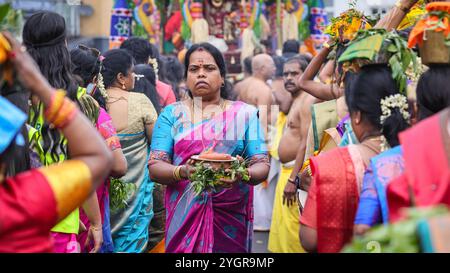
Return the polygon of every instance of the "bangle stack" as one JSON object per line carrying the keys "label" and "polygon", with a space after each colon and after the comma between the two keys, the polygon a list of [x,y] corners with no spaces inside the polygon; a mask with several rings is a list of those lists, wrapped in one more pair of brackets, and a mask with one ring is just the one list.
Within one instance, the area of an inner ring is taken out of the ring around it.
{"label": "bangle stack", "polygon": [[180,170],[181,171],[182,166],[178,166],[174,168],[173,173],[173,178],[177,181],[183,180],[182,179],[181,174]]}
{"label": "bangle stack", "polygon": [[78,109],[74,102],[73,102],[65,96],[66,92],[62,90],[58,90],[52,97],[49,105],[45,111],[45,116],[48,122],[55,128],[62,129],[68,125],[75,117],[77,113]]}

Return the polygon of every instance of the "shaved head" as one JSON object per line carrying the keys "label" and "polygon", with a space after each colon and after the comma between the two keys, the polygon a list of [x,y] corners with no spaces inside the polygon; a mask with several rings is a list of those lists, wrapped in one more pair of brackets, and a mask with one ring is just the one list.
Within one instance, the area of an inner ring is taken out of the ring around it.
{"label": "shaved head", "polygon": [[255,56],[254,56],[252,60],[252,71],[254,76],[259,75],[266,79],[267,80],[273,77],[275,72],[275,64],[271,56],[266,54],[259,54]]}

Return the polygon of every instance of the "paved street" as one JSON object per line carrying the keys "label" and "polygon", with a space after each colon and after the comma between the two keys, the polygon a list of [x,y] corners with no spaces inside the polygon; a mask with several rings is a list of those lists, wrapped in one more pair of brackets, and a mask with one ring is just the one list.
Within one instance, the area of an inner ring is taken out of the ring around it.
{"label": "paved street", "polygon": [[269,234],[269,232],[265,232],[255,231],[254,233],[252,251],[254,253],[270,253],[267,249]]}

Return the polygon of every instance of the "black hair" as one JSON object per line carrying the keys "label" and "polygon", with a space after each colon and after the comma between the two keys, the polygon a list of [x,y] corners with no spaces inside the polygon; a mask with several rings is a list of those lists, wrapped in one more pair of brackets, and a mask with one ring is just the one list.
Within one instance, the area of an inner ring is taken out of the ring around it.
{"label": "black hair", "polygon": [[298,56],[302,58],[305,58],[303,59],[307,62],[308,66],[311,62],[313,57],[311,56],[313,55],[305,54],[299,54]]}
{"label": "black hair", "polygon": [[[185,70],[184,75],[185,79],[187,79],[188,67],[189,67],[190,59],[191,54],[199,50],[205,50],[212,55],[219,69],[221,75],[223,79],[226,79],[226,67],[225,60],[221,52],[214,46],[208,43],[198,43],[200,44],[195,44],[191,46],[187,52],[185,58]],[[228,97],[227,92],[225,84],[223,87],[222,85],[220,92],[220,96],[224,99]],[[190,91],[189,90],[189,94],[192,95]]]}
{"label": "black hair", "polygon": [[[46,11],[33,14],[26,22],[23,29],[23,42],[26,47],[28,52],[36,62],[39,67],[42,74],[48,81],[52,87],[66,90],[69,98],[78,103],[77,98],[78,83],[71,71],[71,61],[69,52],[66,45],[66,28],[65,19],[57,13]],[[68,155],[67,147],[61,140],[63,136],[56,128],[50,128],[48,123],[44,122],[41,130],[43,138],[43,149],[44,153],[50,152],[54,162],[59,162],[59,158],[58,154]],[[34,106],[34,119],[30,121],[30,125],[36,128],[39,116],[38,109]]]}
{"label": "black hair", "polygon": [[345,74],[343,70],[343,63],[339,63],[338,60],[343,53],[344,53],[347,48],[347,46],[342,44],[338,44],[337,48],[336,46],[335,58],[333,74],[334,76],[334,71],[336,70],[336,66],[339,74],[337,79],[336,79],[338,84],[339,84],[344,80]]}
{"label": "black hair", "polygon": [[299,52],[300,45],[299,41],[292,39],[288,40],[283,43],[282,51],[282,54],[289,53],[293,53],[298,54]]}
{"label": "black hair", "polygon": [[131,37],[123,42],[120,47],[120,49],[124,49],[128,51],[128,53],[132,55],[134,58],[136,62],[136,64],[148,64],[149,58],[158,58],[159,56],[158,52],[155,52],[155,47],[147,40],[143,38],[137,37]]}
{"label": "black hair", "polygon": [[[122,49],[113,49],[106,52],[103,56],[104,58],[100,70],[103,80],[103,84],[106,90],[110,87],[116,82],[118,73],[122,73],[126,77],[134,64],[134,60],[132,56],[126,50]],[[100,91],[96,91],[93,96],[97,101],[102,108],[106,109],[106,103],[105,99],[102,95]]]}
{"label": "black hair", "polygon": [[72,70],[74,74],[80,77],[82,81],[81,84],[82,87],[87,87],[88,84],[92,82],[94,78],[98,75],[100,68],[100,61],[98,56],[91,50],[79,47],[70,51],[71,58],[73,66]]}
{"label": "black hair", "polygon": [[225,83],[224,91],[221,91],[221,96],[222,98],[227,100],[236,101],[237,99],[236,93],[234,92],[233,91],[233,85],[229,80],[225,80],[224,85]]}
{"label": "black hair", "polygon": [[168,57],[161,58],[163,65],[162,64],[162,69],[160,69],[161,80],[167,82],[165,83],[170,84],[178,100],[180,98],[179,91],[179,84],[183,81],[184,75],[184,68],[183,66],[177,58],[173,56],[166,56]]}
{"label": "black hair", "polygon": [[384,136],[391,147],[399,145],[398,133],[408,128],[409,125],[398,108],[390,109],[392,113],[381,125],[380,118],[382,114],[381,107],[381,100],[391,95],[399,94],[397,85],[392,76],[390,68],[385,65],[367,65],[362,68],[360,72],[354,75],[353,83],[345,85],[346,101],[350,113],[360,111],[362,118],[369,122],[373,126],[381,131]]}
{"label": "black hair", "polygon": [[[30,153],[29,148],[28,133],[27,129],[26,124],[23,124],[19,133],[17,133],[22,135],[26,143],[22,146],[17,145],[14,140],[10,144],[6,149],[0,156],[0,161],[6,165],[6,174],[8,177],[13,176],[30,169]],[[28,114],[28,99],[30,94],[25,91],[20,91],[15,88],[11,89],[5,87],[6,85],[1,89],[1,95],[21,110],[26,114]]]}
{"label": "black hair", "polygon": [[243,62],[244,66],[244,72],[250,75],[252,75],[252,56],[249,56],[245,58]]}
{"label": "black hair", "polygon": [[285,63],[284,58],[283,58],[279,56],[272,56],[272,58],[274,62],[276,68],[275,77],[278,78],[283,77],[283,68]]}
{"label": "black hair", "polygon": [[155,73],[153,69],[150,65],[141,64],[135,66],[134,72],[139,75],[143,75],[144,77],[136,79],[134,88],[133,92],[143,93],[149,98],[159,116],[161,111],[160,98],[157,92],[156,87],[156,77]]}
{"label": "black hair", "polygon": [[429,69],[424,73],[421,76],[418,82],[416,91],[417,93],[418,115],[418,119],[422,120],[442,110],[450,105],[450,85],[448,82],[448,78],[450,75],[450,65],[430,65]]}
{"label": "black hair", "polygon": [[66,90],[69,97],[76,102],[76,94],[78,86],[74,77],[71,71],[72,66],[69,52],[66,45],[66,28],[65,19],[60,15],[56,13],[47,11],[43,11],[32,15],[26,22],[23,29],[23,41],[29,54],[31,55],[38,65],[42,74],[54,88],[60,88]]}
{"label": "black hair", "polygon": [[305,59],[304,57],[298,55],[293,57],[292,57],[288,59],[285,63],[286,64],[291,63],[295,63],[299,64],[300,68],[303,72],[305,71],[308,65],[308,63]]}

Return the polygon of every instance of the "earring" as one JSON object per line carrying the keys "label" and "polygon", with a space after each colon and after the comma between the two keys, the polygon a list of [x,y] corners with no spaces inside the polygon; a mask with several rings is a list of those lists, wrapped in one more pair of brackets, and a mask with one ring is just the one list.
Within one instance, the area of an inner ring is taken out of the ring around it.
{"label": "earring", "polygon": [[225,83],[223,82],[221,86],[221,87],[225,87]]}
{"label": "earring", "polygon": [[122,84],[122,89],[125,90],[126,90],[126,88],[125,84]]}

